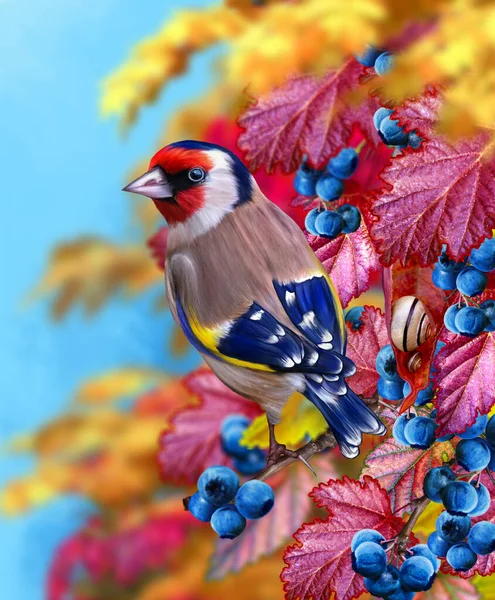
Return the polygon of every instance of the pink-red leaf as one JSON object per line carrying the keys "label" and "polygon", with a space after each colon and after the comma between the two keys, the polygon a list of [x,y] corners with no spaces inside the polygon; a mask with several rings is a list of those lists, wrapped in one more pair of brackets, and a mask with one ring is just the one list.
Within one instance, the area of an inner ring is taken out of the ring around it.
{"label": "pink-red leaf", "polygon": [[365,591],[363,578],[352,570],[350,544],[355,533],[365,527],[380,531],[387,540],[397,535],[403,526],[403,521],[393,515],[387,494],[374,479],[366,476],[361,483],[345,477],[341,480],[332,480],[315,488],[311,494],[317,505],[328,510],[329,516],[324,520],[318,520],[302,526],[294,535],[297,544],[287,548],[284,557],[286,565],[281,575],[287,600],[326,600],[332,596],[337,600],[350,600],[357,597]]}
{"label": "pink-red leaf", "polygon": [[466,256],[472,247],[478,245],[486,237],[491,236],[491,231],[495,226],[495,163],[492,137],[487,133],[482,133],[474,138],[460,141],[454,144],[430,131],[439,100],[428,94],[425,99],[406,103],[405,108],[395,111],[400,120],[409,130],[415,128],[429,138],[418,151],[409,151],[392,159],[381,175],[388,188],[373,201],[372,212],[379,220],[372,226],[372,235],[385,265],[391,265],[397,260],[406,265],[413,257],[417,257],[421,265],[432,264],[437,258],[444,243],[448,245],[451,256],[456,259]]}
{"label": "pink-red leaf", "polygon": [[415,600],[481,600],[481,596],[472,582],[452,576],[439,573],[436,578],[432,588],[426,592],[418,593]]}
{"label": "pink-red leaf", "polygon": [[388,493],[392,509],[396,514],[399,510],[401,515],[405,512],[410,512],[412,502],[423,495],[423,481],[427,472],[433,468],[441,465],[454,457],[454,449],[450,442],[437,443],[426,450],[419,450],[399,444],[392,438],[380,444],[367,456],[362,474],[373,477]]}
{"label": "pink-red leaf", "polygon": [[372,398],[376,392],[376,388],[379,376],[376,370],[375,364],[376,356],[381,348],[388,343],[388,337],[384,315],[379,308],[367,306],[361,317],[363,324],[359,330],[354,330],[348,325],[347,330],[347,355],[356,365],[357,371],[348,381],[353,391],[365,398]]}
{"label": "pink-red leaf", "polygon": [[220,436],[220,427],[223,420],[230,414],[243,414],[252,419],[262,413],[258,405],[234,393],[221,382],[212,372],[205,368],[201,368],[184,378],[184,382],[190,392],[198,398],[199,404],[179,412],[173,421],[173,429],[160,435],[158,460],[162,476],[165,481],[194,483],[206,467],[213,465],[231,465],[231,460],[222,450]]}
{"label": "pink-red leaf", "polygon": [[349,59],[337,71],[329,73],[320,79],[309,76],[294,77],[283,86],[258,100],[256,104],[252,105],[240,119],[239,124],[245,130],[239,139],[240,148],[245,151],[252,170],[263,167],[270,172],[278,162],[285,172],[293,171],[299,166],[303,154],[307,153],[310,160],[315,166],[321,165],[346,143],[352,131],[353,124],[357,123],[364,128],[363,132],[374,145],[379,141],[372,124],[372,116],[378,105],[374,98],[366,99],[356,108],[345,101],[347,94],[359,84],[359,76],[364,68],[354,59]]}
{"label": "pink-red leaf", "polygon": [[[284,471],[285,478],[276,486],[273,481],[277,476],[266,482],[274,487],[275,497],[275,503],[273,508],[267,516],[260,520],[249,521],[243,534],[234,540],[218,540],[215,552],[213,556],[208,575],[210,579],[220,579],[232,572],[238,572],[246,565],[257,562],[261,557],[271,554],[287,542],[295,530],[308,518],[312,505],[309,493],[314,486],[314,477],[302,463],[297,463]],[[326,454],[314,458],[311,462],[321,479],[326,480],[335,474],[331,459],[332,454]]]}
{"label": "pink-red leaf", "polygon": [[493,333],[484,333],[474,338],[460,335],[456,336],[446,333],[443,338],[446,344],[437,355],[434,362],[436,373],[435,384],[438,389],[434,402],[438,412],[436,420],[439,425],[436,435],[441,436],[451,433],[460,433],[473,424],[479,413],[487,414],[495,403],[495,341]]}

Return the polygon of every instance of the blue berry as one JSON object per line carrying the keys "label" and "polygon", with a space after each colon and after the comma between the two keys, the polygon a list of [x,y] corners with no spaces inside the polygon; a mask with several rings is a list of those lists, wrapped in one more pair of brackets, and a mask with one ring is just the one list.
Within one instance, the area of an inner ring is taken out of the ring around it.
{"label": "blue berry", "polygon": [[460,333],[455,324],[455,319],[461,308],[459,305],[455,304],[449,307],[446,311],[444,315],[444,324],[447,329],[451,332],[456,334]]}
{"label": "blue berry", "polygon": [[[414,402],[415,406],[423,406],[428,403],[432,401],[434,397],[434,393],[433,382],[431,382],[426,388],[419,391]],[[411,385],[407,382],[405,382],[403,388],[403,393],[404,397],[408,396],[411,390]]]}
{"label": "blue berry", "polygon": [[495,238],[487,239],[480,245],[480,247],[471,251],[470,258],[472,265],[480,271],[485,272],[489,272],[495,269]]}
{"label": "blue berry", "polygon": [[456,477],[453,471],[448,466],[441,466],[431,469],[425,476],[423,483],[423,490],[425,495],[431,500],[438,503],[442,503],[441,491],[449,484],[455,481]]}
{"label": "blue berry", "polygon": [[436,531],[440,538],[450,543],[456,543],[462,541],[468,533],[471,526],[471,519],[467,516],[458,516],[449,514],[446,510],[439,515],[436,521]]}
{"label": "blue berry", "polygon": [[413,147],[411,148],[416,149],[420,147],[420,145],[423,140],[417,133],[416,131],[413,131],[408,134],[408,146]]}
{"label": "blue berry", "polygon": [[221,437],[222,447],[225,453],[233,457],[240,458],[246,457],[249,453],[249,449],[245,446],[241,446],[240,442],[249,424],[249,420],[244,417],[241,418],[237,415],[233,415],[232,417],[228,417],[222,424],[221,429]]}
{"label": "blue berry", "polygon": [[319,210],[317,207],[308,212],[305,218],[305,227],[308,232],[314,235],[318,235],[315,224],[316,219],[323,211]]}
{"label": "blue berry", "polygon": [[447,255],[446,247],[444,246],[441,253],[435,266],[436,267],[444,271],[450,272],[458,274],[463,270],[467,263],[467,260],[456,261]]}
{"label": "blue berry", "polygon": [[216,507],[204,500],[198,492],[194,493],[189,500],[187,507],[193,516],[200,521],[205,522],[209,522],[213,514],[216,509]]}
{"label": "blue berry", "polygon": [[380,377],[377,386],[378,394],[383,398],[390,401],[396,401],[400,400],[404,398],[403,389],[403,383],[389,380],[382,377]]}
{"label": "blue berry", "polygon": [[489,419],[485,430],[485,434],[486,442],[491,446],[489,447],[495,448],[495,415],[492,415]]}
{"label": "blue berry", "polygon": [[472,266],[465,267],[458,275],[456,282],[457,289],[463,294],[470,297],[480,295],[486,288],[488,279],[486,274]]}
{"label": "blue berry", "polygon": [[337,209],[338,212],[342,217],[344,221],[344,226],[342,230],[343,233],[347,234],[355,232],[359,227],[361,223],[361,214],[358,208],[350,204],[344,204]]}
{"label": "blue berry", "polygon": [[198,480],[198,491],[202,498],[215,506],[221,506],[231,501],[234,497],[239,487],[239,479],[236,473],[226,466],[213,466],[206,469],[201,475]]}
{"label": "blue berry", "polygon": [[385,540],[384,536],[376,530],[370,529],[364,529],[357,532],[353,537],[351,544],[351,551],[355,553],[355,551],[359,545],[365,542],[373,542],[378,544]]}
{"label": "blue berry", "polygon": [[479,414],[474,424],[469,427],[462,433],[457,434],[459,438],[466,439],[472,439],[477,437],[484,433],[485,430],[488,423],[488,419],[487,415]]}
{"label": "blue berry", "polygon": [[399,588],[399,589],[386,597],[386,600],[413,600],[416,594],[417,593],[413,592],[407,591],[402,588]]}
{"label": "blue berry", "polygon": [[368,45],[364,50],[362,54],[358,55],[355,55],[356,60],[363,65],[368,67],[372,67],[378,57],[383,51],[383,50],[375,48],[374,46]]}
{"label": "blue berry", "polygon": [[423,591],[429,588],[435,573],[435,571],[430,561],[426,558],[422,556],[413,556],[405,561],[401,567],[400,572],[400,582],[402,587],[407,591]]}
{"label": "blue berry", "polygon": [[432,272],[432,281],[434,285],[440,289],[445,290],[452,290],[456,288],[457,273],[455,272],[443,270],[436,265],[435,266]]}
{"label": "blue berry", "polygon": [[470,484],[464,481],[454,481],[445,486],[441,492],[441,497],[446,510],[451,514],[463,516],[466,515],[476,507],[478,500],[476,492]]}
{"label": "blue berry", "polygon": [[296,174],[294,181],[294,187],[298,194],[305,196],[312,196],[316,194],[316,184],[318,180],[321,175],[321,171],[314,171],[314,173],[308,173],[307,171],[299,169]]}
{"label": "blue berry", "polygon": [[490,493],[484,484],[472,482],[471,483],[477,495],[477,503],[475,507],[469,514],[470,517],[475,517],[480,516],[486,513],[490,507],[491,501]]}
{"label": "blue berry", "polygon": [[495,471],[495,449],[491,448],[490,447],[490,452],[491,456],[490,461],[487,467],[490,471]]}
{"label": "blue berry", "polygon": [[422,556],[430,561],[435,572],[438,572],[439,568],[440,568],[441,564],[437,557],[426,544],[419,544],[407,550],[414,556]]}
{"label": "blue berry", "polygon": [[472,439],[464,439],[460,441],[456,448],[456,459],[459,465],[468,472],[475,471],[479,471],[487,467],[491,458],[489,445],[480,437]]}
{"label": "blue berry", "polygon": [[437,426],[434,420],[428,417],[419,416],[406,424],[404,431],[404,436],[405,438],[413,448],[426,449],[430,447],[435,442],[435,433]]}
{"label": "blue berry", "polygon": [[480,308],[469,306],[465,306],[459,310],[455,318],[455,326],[461,334],[469,336],[477,336],[483,331],[487,323],[484,311]]}
{"label": "blue berry", "polygon": [[364,312],[364,306],[355,306],[347,311],[345,315],[345,321],[350,323],[352,329],[356,331],[361,329],[363,322],[361,318]]}
{"label": "blue berry", "polygon": [[481,303],[480,308],[484,311],[487,323],[485,327],[485,331],[491,332],[495,331],[495,300],[488,299]]}
{"label": "blue berry", "polygon": [[379,130],[380,126],[381,123],[384,118],[390,116],[393,112],[393,110],[383,107],[381,107],[374,113],[373,118],[373,123],[375,127],[375,129]]}
{"label": "blue berry", "polygon": [[233,539],[241,534],[244,530],[246,526],[246,520],[239,512],[235,506],[229,504],[216,509],[211,518],[211,526],[220,538]]}
{"label": "blue berry", "polygon": [[342,231],[344,224],[342,216],[338,213],[327,209],[317,216],[315,223],[316,230],[320,236],[331,238],[337,237]]}
{"label": "blue berry", "polygon": [[377,597],[388,598],[393,593],[400,590],[399,571],[394,565],[388,565],[384,572],[376,579],[365,578],[364,583],[369,593]]}
{"label": "blue berry", "polygon": [[389,344],[380,349],[377,355],[375,363],[376,369],[379,375],[385,379],[399,382],[403,382],[397,370],[397,365],[395,356],[392,348],[390,344]]}
{"label": "blue berry", "polygon": [[448,551],[452,544],[446,541],[438,535],[436,531],[429,536],[427,545],[430,549],[436,556],[441,558],[445,557]]}
{"label": "blue berry", "polygon": [[236,497],[236,506],[239,511],[245,518],[252,519],[259,519],[266,515],[272,508],[274,504],[274,496],[272,488],[267,484],[259,480],[252,480],[243,484],[238,491]]}
{"label": "blue berry", "polygon": [[318,180],[316,187],[316,192],[318,196],[322,199],[326,201],[332,201],[338,199],[342,195],[344,188],[344,184],[342,180],[335,177],[328,173],[321,176]]}
{"label": "blue berry", "polygon": [[354,148],[343,148],[337,156],[331,158],[328,165],[328,169],[329,173],[338,179],[345,179],[350,177],[355,171],[357,167],[359,158],[357,153]]}
{"label": "blue berry", "polygon": [[474,524],[468,536],[468,543],[470,547],[476,554],[484,556],[490,554],[495,551],[495,524],[488,521],[481,521],[475,524]]}
{"label": "blue berry", "polygon": [[380,124],[379,132],[381,133],[381,136],[386,144],[394,146],[396,145],[407,144],[408,136],[403,130],[398,121],[391,119],[389,115],[383,119]]}
{"label": "blue berry", "polygon": [[435,348],[434,355],[435,356],[440,352],[442,348],[446,346],[446,343],[442,341],[438,341],[436,344]]}
{"label": "blue berry", "polygon": [[389,52],[384,52],[378,56],[374,64],[375,72],[380,76],[382,76],[392,68],[394,61],[393,57]]}
{"label": "blue berry", "polygon": [[263,470],[266,466],[266,456],[263,450],[259,448],[254,448],[249,450],[249,452],[244,458],[234,458],[233,463],[236,470],[241,474],[247,476],[254,475]]}
{"label": "blue berry", "polygon": [[227,417],[223,420],[221,425],[220,432],[221,436],[226,435],[229,430],[234,427],[240,427],[245,429],[249,426],[251,422],[249,418],[244,415],[240,414],[232,414]]}
{"label": "blue berry", "polygon": [[403,414],[397,418],[393,426],[393,436],[396,441],[400,444],[407,446],[409,446],[409,443],[405,437],[404,432],[406,426],[410,420],[416,418],[414,414],[409,415]]}
{"label": "blue berry", "polygon": [[452,440],[454,438],[454,434],[453,434],[450,433],[435,439],[438,442],[444,442]]}
{"label": "blue berry", "polygon": [[387,556],[385,551],[380,544],[372,542],[362,542],[356,549],[354,553],[354,563],[356,572],[364,577],[377,578],[385,571],[387,564]]}
{"label": "blue berry", "polygon": [[446,556],[447,561],[454,570],[462,572],[467,571],[473,567],[477,560],[477,554],[464,542],[456,544],[449,549]]}

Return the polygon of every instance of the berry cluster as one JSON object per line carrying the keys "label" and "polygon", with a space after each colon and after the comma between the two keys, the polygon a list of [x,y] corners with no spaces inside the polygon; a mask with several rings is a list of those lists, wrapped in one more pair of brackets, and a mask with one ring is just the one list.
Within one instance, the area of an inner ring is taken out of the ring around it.
{"label": "berry cluster", "polygon": [[432,273],[432,280],[435,286],[443,290],[457,290],[461,296],[461,300],[448,308],[444,316],[444,323],[447,329],[452,333],[475,337],[484,331],[495,331],[495,300],[486,300],[479,305],[471,299],[472,305],[468,300],[484,292],[488,282],[488,273],[495,271],[495,239],[486,239],[479,248],[472,250],[468,260],[457,262],[449,258],[444,247]]}
{"label": "berry cluster", "polygon": [[246,519],[259,519],[266,515],[272,508],[274,504],[274,495],[270,486],[260,480],[251,480],[241,485],[237,474],[231,469],[225,466],[213,466],[206,469],[198,479],[198,491],[187,500],[187,507],[194,517],[203,522],[210,522],[212,529],[222,538],[233,539],[242,533],[246,526]]}
{"label": "berry cluster", "polygon": [[392,68],[394,60],[392,55],[388,52],[369,45],[361,55],[355,55],[355,58],[363,65],[369,67],[374,67],[376,73],[380,76],[382,76]]}
{"label": "berry cluster", "polygon": [[432,586],[441,563],[427,545],[419,544],[408,550],[406,558],[399,569],[388,562],[387,557],[387,542],[379,532],[369,529],[365,529],[356,533],[351,543],[352,563],[354,571],[364,577],[364,582],[367,589],[373,596],[390,600],[412,600],[416,592],[427,590]]}
{"label": "berry cluster", "polygon": [[415,149],[418,148],[422,140],[415,131],[407,133],[402,128],[397,120],[391,118],[393,110],[381,106],[375,113],[373,117],[373,123],[380,137],[385,144],[389,146],[393,146],[401,149],[409,146]]}
{"label": "berry cluster", "polygon": [[220,433],[222,447],[225,453],[232,458],[235,469],[241,474],[247,476],[255,475],[266,467],[266,459],[265,452],[259,448],[248,449],[239,443],[250,424],[250,420],[243,415],[231,415],[222,422]]}

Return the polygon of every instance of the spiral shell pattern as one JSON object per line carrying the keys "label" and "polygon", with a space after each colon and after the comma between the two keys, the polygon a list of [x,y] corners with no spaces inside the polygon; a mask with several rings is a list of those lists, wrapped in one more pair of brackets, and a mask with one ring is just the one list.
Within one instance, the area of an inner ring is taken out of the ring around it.
{"label": "spiral shell pattern", "polygon": [[424,304],[417,298],[413,296],[404,296],[396,301],[392,306],[391,327],[391,336],[393,344],[400,350],[407,352],[415,349],[425,342],[431,333],[431,325]]}

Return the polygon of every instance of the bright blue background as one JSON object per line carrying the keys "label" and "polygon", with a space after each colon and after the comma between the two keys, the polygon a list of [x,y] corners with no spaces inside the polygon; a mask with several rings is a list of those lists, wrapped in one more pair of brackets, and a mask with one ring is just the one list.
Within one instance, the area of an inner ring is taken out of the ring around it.
{"label": "bright blue background", "polygon": [[[64,410],[74,390],[84,378],[108,369],[129,365],[152,365],[179,371],[188,369],[197,358],[179,364],[163,354],[163,337],[170,317],[152,315],[150,297],[128,304],[117,298],[94,318],[88,321],[78,309],[58,326],[49,321],[46,301],[23,309],[20,302],[41,276],[54,243],[90,232],[117,241],[137,236],[131,225],[130,201],[120,190],[131,167],[154,148],[165,117],[209,85],[209,55],[195,60],[186,84],[183,79],[170,86],[155,107],[146,109],[136,128],[125,141],[119,137],[116,122],[102,121],[98,114],[98,98],[101,80],[127,57],[133,44],[157,30],[172,12],[175,1],[155,0],[139,3],[111,0],[0,0],[0,80],[2,85],[0,123],[2,222],[0,239],[3,283],[0,298],[1,331],[0,358],[2,378],[0,408],[0,439],[2,443],[17,433],[27,432]],[[37,600],[44,597],[44,578],[51,554],[62,538],[80,524],[92,508],[75,499],[66,499],[16,519],[0,519],[0,565],[1,597],[7,600]],[[3,450],[0,456],[0,484],[34,467],[28,458],[11,458]],[[207,5],[209,0],[187,0],[188,7]]]}

